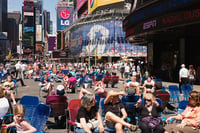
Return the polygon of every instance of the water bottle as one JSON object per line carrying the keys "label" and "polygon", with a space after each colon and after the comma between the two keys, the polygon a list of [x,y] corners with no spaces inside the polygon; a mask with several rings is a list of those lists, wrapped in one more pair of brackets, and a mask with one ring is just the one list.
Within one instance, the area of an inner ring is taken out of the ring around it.
{"label": "water bottle", "polygon": [[1,128],[1,133],[7,133],[7,126],[6,125],[2,125]]}

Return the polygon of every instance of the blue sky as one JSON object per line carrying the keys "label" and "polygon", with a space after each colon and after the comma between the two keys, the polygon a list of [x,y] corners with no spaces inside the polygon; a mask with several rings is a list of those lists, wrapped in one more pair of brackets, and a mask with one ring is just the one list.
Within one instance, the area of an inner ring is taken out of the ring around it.
{"label": "blue sky", "polygon": [[[54,30],[53,30],[55,34],[56,22],[56,8],[55,10],[57,2],[61,0],[43,0],[43,9],[46,9],[44,10],[50,11],[51,20],[52,20],[54,24],[53,23]],[[23,1],[25,0],[8,0],[8,12],[17,11],[21,11],[22,9]]]}

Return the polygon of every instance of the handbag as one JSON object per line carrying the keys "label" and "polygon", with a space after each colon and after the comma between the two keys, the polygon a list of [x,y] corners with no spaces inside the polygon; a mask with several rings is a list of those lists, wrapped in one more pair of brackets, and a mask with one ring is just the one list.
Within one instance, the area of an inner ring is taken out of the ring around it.
{"label": "handbag", "polygon": [[148,126],[152,128],[153,129],[162,122],[161,121],[159,118],[157,118],[150,116],[146,116],[148,117],[144,117],[140,120],[147,122],[148,122]]}

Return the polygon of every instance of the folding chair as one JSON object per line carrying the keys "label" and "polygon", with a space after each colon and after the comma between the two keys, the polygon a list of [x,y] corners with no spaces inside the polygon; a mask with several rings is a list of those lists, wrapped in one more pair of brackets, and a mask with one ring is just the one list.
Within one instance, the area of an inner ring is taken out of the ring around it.
{"label": "folding chair", "polygon": [[179,102],[178,105],[178,112],[176,113],[181,114],[183,112],[189,103],[189,101],[185,100],[183,100]]}
{"label": "folding chair", "polygon": [[180,94],[179,89],[177,85],[170,85],[169,84],[168,89],[170,93],[170,98],[172,101],[172,103],[178,103],[179,102],[179,98]]}
{"label": "folding chair", "polygon": [[167,91],[166,93],[160,94],[156,94],[155,97],[161,99],[162,103],[162,109],[164,110],[167,104],[169,103],[170,99],[170,95]]}
{"label": "folding chair", "polygon": [[112,83],[111,87],[114,88],[115,84],[117,84],[119,81],[119,76],[114,75],[114,76],[111,77],[111,85]]}
{"label": "folding chair", "polygon": [[189,100],[189,95],[190,93],[193,89],[191,85],[187,84],[182,84],[181,87],[181,91],[182,89],[183,96],[185,100]]}
{"label": "folding chair", "polygon": [[32,120],[31,119],[36,109],[40,102],[38,97],[36,96],[23,96],[20,101],[20,105],[21,103],[23,105],[25,109],[25,113],[24,118],[28,120]]}
{"label": "folding chair", "polygon": [[50,117],[54,117],[56,123],[56,125],[59,125],[58,121],[55,118],[61,116],[61,118],[65,118],[65,122],[61,123],[61,125],[62,123],[64,127],[64,124],[66,128],[66,115],[68,103],[67,101],[67,97],[63,95],[51,95],[53,96],[48,96],[46,99],[46,104],[50,106],[51,108],[51,110]]}
{"label": "folding chair", "polygon": [[36,109],[33,115],[31,121],[30,119],[30,124],[37,129],[37,132],[44,132],[44,128],[48,119],[50,115],[51,110],[50,106],[49,106],[45,104],[39,104]]}
{"label": "folding chair", "polygon": [[76,122],[75,124],[77,114],[79,109],[81,106],[81,99],[73,99],[69,101],[68,106],[69,119],[67,120],[68,124],[67,129],[68,127],[67,132],[68,133],[69,133],[71,129],[75,130],[75,128]]}
{"label": "folding chair", "polygon": [[135,106],[137,102],[137,101],[140,97],[141,96],[133,95],[127,95],[123,97],[122,98],[121,102],[124,104],[127,114],[130,119],[130,123],[135,125],[136,123],[136,118],[135,120],[136,112],[135,114],[136,110],[136,107]]}

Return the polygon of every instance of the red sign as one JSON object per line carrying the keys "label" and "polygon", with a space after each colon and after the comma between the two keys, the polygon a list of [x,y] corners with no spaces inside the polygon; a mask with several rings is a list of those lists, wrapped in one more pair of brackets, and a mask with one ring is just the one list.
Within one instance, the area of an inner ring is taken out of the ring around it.
{"label": "red sign", "polygon": [[86,0],[77,0],[77,12],[85,3],[86,2],[88,1]]}
{"label": "red sign", "polygon": [[60,12],[60,17],[63,19],[68,19],[70,16],[70,11],[66,9],[62,9]]}

